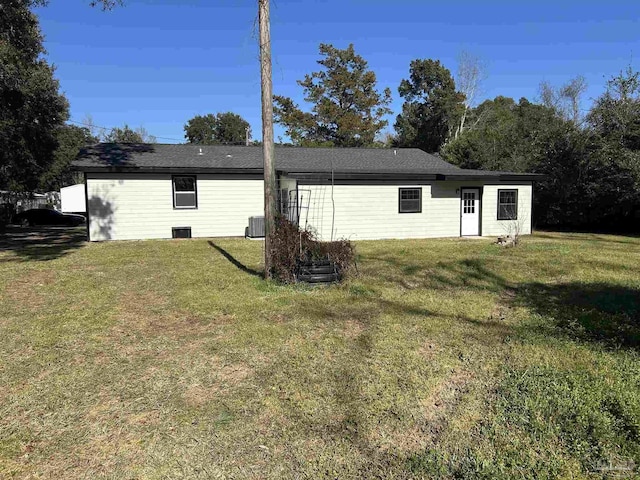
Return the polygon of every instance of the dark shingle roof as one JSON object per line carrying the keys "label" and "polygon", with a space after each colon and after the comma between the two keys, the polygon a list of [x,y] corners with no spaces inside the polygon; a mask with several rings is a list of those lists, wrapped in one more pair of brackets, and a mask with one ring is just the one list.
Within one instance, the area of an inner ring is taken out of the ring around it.
{"label": "dark shingle roof", "polygon": [[[262,148],[255,146],[236,146],[177,144],[112,144],[102,143],[82,150],[73,165],[77,170],[92,171],[159,171],[188,170],[204,172],[211,171],[248,171],[261,172],[263,167]],[[424,175],[469,176],[496,176],[497,172],[492,172],[461,169],[444,161],[440,157],[426,153],[418,149],[321,148],[275,147],[275,164],[278,171],[291,174],[315,174],[331,172],[356,175]]]}

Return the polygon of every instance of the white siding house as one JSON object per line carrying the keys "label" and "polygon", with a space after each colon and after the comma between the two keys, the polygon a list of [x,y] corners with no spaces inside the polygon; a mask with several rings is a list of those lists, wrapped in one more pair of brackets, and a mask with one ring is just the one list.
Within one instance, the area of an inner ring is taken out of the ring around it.
{"label": "white siding house", "polygon": [[[276,149],[276,165],[280,191],[279,208],[301,226],[313,228],[322,240],[345,238],[356,240],[370,239],[475,236],[500,236],[514,233],[531,234],[534,175],[459,169],[434,156],[415,149],[386,150],[380,149],[310,149],[289,147]],[[263,189],[261,148],[243,147],[176,145],[129,145],[101,144],[81,152],[74,165],[85,174],[89,239],[93,241],[188,237],[244,236],[249,217],[263,215]]]}

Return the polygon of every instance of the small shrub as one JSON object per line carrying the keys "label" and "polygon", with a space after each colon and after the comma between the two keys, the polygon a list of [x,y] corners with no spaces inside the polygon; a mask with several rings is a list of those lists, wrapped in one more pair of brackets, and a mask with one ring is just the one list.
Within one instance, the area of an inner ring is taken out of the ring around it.
{"label": "small shrub", "polygon": [[340,240],[332,242],[319,242],[310,228],[302,229],[293,224],[284,217],[278,215],[274,231],[271,235],[271,256],[272,260],[271,277],[286,283],[292,283],[296,281],[296,275],[301,262],[315,262],[328,260],[334,263],[342,276],[348,274],[355,265],[355,250],[351,242],[347,240]]}
{"label": "small shrub", "polygon": [[343,239],[330,242],[318,242],[322,255],[335,264],[343,274],[349,273],[355,266],[355,249],[353,245],[349,240]]}

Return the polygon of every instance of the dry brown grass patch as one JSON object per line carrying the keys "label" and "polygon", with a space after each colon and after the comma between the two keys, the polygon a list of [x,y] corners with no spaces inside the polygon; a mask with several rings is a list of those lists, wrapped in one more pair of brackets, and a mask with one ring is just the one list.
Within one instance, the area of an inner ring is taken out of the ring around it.
{"label": "dry brown grass patch", "polygon": [[361,321],[356,319],[347,319],[344,323],[343,332],[346,338],[353,339],[358,337],[364,333],[365,327]]}
{"label": "dry brown grass patch", "polygon": [[112,329],[114,333],[127,335],[131,333],[137,333],[145,335],[161,335],[176,338],[182,338],[194,335],[211,334],[211,326],[228,324],[235,321],[235,316],[223,314],[210,319],[206,319],[188,312],[173,309],[168,299],[159,293],[147,291],[139,294],[129,292],[121,296],[119,303],[118,323]]}
{"label": "dry brown grass patch", "polygon": [[474,377],[474,373],[464,370],[457,370],[449,377],[438,383],[434,388],[431,393],[422,403],[425,409],[425,419],[433,443],[435,443],[448,422],[447,418],[461,401],[463,396],[469,391],[469,385]]}
{"label": "dry brown grass patch", "polygon": [[40,311],[52,300],[46,287],[55,283],[57,276],[56,272],[52,270],[44,270],[40,271],[36,270],[31,272],[8,283],[6,287],[5,294],[11,303],[21,309],[26,309],[32,312]]}
{"label": "dry brown grass patch", "polygon": [[127,422],[132,425],[136,426],[140,426],[157,425],[161,423],[161,415],[159,410],[150,410],[132,414],[127,417]]}
{"label": "dry brown grass patch", "polygon": [[438,354],[440,349],[435,343],[431,342],[427,342],[418,349],[418,354],[426,360],[433,360]]}
{"label": "dry brown grass patch", "polygon": [[436,445],[446,430],[455,415],[456,410],[470,389],[470,385],[474,378],[473,373],[465,370],[456,370],[452,374],[435,385],[430,394],[422,403],[422,415],[415,419],[414,423],[409,425],[405,423],[396,423],[387,427],[379,426],[369,439],[370,443],[377,446],[377,452],[384,452],[393,451],[404,455],[419,452],[431,446]]}
{"label": "dry brown grass patch", "polygon": [[196,383],[187,386],[183,394],[184,401],[190,406],[199,407],[210,403],[220,396],[235,388],[254,372],[248,367],[241,364],[224,364],[215,356],[209,368],[211,368],[214,379],[210,384]]}

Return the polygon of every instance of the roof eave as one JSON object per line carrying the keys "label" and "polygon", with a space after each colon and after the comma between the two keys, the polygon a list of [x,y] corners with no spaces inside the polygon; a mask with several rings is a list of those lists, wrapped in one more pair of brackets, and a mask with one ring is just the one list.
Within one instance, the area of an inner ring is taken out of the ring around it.
{"label": "roof eave", "polygon": [[537,174],[504,174],[493,172],[487,172],[487,175],[477,175],[479,174],[471,175],[462,173],[458,174],[451,174],[441,175],[439,180],[471,181],[476,180],[480,180],[487,181],[485,180],[502,181],[511,181],[518,182],[525,181],[529,182],[534,181],[540,181],[545,180],[546,176]]}
{"label": "roof eave", "polygon": [[264,169],[246,168],[213,168],[191,167],[148,167],[126,166],[94,166],[72,165],[72,170],[88,173],[155,173],[159,174],[163,173],[167,174],[184,173],[196,174],[200,173],[221,174],[262,174]]}
{"label": "roof eave", "polygon": [[314,172],[298,172],[282,171],[281,174],[287,177],[298,180],[331,180],[332,177],[335,180],[436,180],[436,174],[431,173],[409,172],[332,172],[328,171]]}

